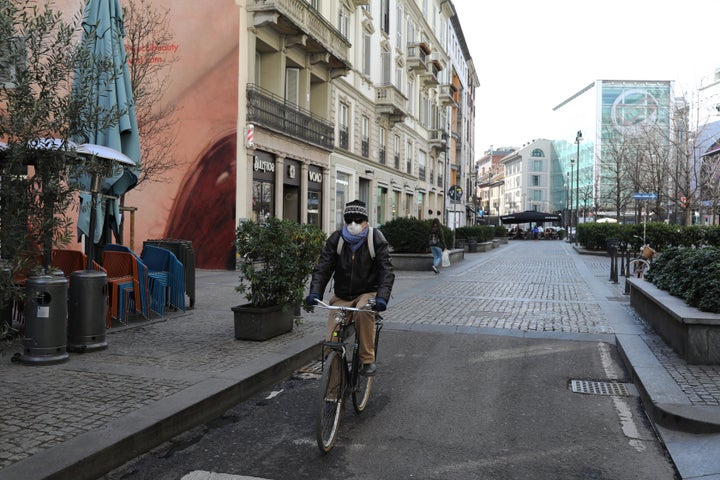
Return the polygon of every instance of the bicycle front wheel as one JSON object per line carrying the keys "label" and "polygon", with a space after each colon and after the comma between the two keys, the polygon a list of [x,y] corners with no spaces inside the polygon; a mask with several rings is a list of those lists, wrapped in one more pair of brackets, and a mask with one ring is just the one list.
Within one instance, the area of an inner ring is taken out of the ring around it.
{"label": "bicycle front wheel", "polygon": [[342,364],[343,360],[341,355],[336,351],[331,351],[325,361],[324,370],[320,382],[320,389],[318,401],[318,414],[316,426],[316,437],[318,446],[323,453],[329,452],[333,447],[337,437],[344,400],[345,378]]}
{"label": "bicycle front wheel", "polygon": [[353,364],[354,366],[353,371],[356,378],[353,390],[352,391],[352,399],[354,410],[358,413],[362,413],[368,405],[374,377],[370,376],[363,376],[358,373],[360,366],[359,355],[356,350],[354,357]]}

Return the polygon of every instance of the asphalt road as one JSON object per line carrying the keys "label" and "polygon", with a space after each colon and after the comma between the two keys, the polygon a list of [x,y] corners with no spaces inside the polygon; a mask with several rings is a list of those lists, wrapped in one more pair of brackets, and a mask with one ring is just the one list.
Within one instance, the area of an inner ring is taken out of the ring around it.
{"label": "asphalt road", "polygon": [[363,415],[358,415],[347,405],[338,441],[332,453],[323,456],[315,446],[313,401],[316,395],[317,379],[297,376],[260,395],[229,410],[221,418],[186,433],[108,474],[106,480],[132,479],[177,480],[192,471],[199,470],[272,479],[522,479],[676,479],[673,466],[646,419],[632,385],[617,387],[623,395],[577,394],[570,389],[571,380],[593,381],[582,385],[608,385],[609,381],[629,382],[614,346],[596,342],[521,338],[502,336],[425,333],[387,330],[383,332],[378,361],[379,368],[370,405]]}

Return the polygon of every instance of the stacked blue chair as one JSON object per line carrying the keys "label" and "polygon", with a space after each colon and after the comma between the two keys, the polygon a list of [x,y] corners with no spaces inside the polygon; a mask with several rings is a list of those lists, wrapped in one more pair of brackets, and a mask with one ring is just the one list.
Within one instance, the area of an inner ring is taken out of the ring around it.
{"label": "stacked blue chair", "polygon": [[[170,250],[163,248],[150,245],[145,245],[141,254],[142,261],[148,266],[151,283],[151,288],[152,292],[162,289],[163,295],[158,294],[158,302],[153,294],[153,308],[157,311],[164,311],[164,304],[166,303],[180,310],[185,311],[185,281],[184,266]],[[163,300],[161,305],[160,300],[161,296]]]}
{"label": "stacked blue chair", "polygon": [[[103,247],[103,251],[118,251],[132,254],[135,260],[136,275],[139,289],[139,297],[142,315],[146,318],[150,318],[151,295],[150,290],[150,279],[148,273],[148,268],[143,262],[141,258],[134,252],[126,246],[117,244],[108,244]],[[124,303],[128,295],[120,295],[119,302]],[[124,293],[122,288],[120,294]]]}

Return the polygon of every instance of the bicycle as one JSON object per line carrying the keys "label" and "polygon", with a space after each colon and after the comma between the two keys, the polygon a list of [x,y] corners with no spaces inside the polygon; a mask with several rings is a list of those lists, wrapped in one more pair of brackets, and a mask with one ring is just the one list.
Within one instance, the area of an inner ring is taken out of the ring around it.
{"label": "bicycle", "polygon": [[[371,312],[375,318],[375,352],[377,353],[379,339],[383,319],[379,312],[372,310],[374,299],[371,299],[369,304],[361,308],[330,305],[318,300],[316,305],[335,312],[335,320],[337,327],[332,341],[323,342],[323,359],[318,402],[319,406],[316,427],[316,438],[318,446],[323,453],[328,453],[334,446],[338,433],[342,412],[347,394],[351,395],[354,409],[359,415],[367,407],[373,383],[373,376],[363,376],[359,374],[360,364],[358,339],[352,319],[353,312]],[[349,356],[348,347],[352,348],[352,355]]]}
{"label": "bicycle", "polygon": [[639,278],[643,278],[645,274],[649,272],[652,260],[656,252],[647,244],[642,247],[640,256],[630,261],[628,265],[628,271],[629,275]]}

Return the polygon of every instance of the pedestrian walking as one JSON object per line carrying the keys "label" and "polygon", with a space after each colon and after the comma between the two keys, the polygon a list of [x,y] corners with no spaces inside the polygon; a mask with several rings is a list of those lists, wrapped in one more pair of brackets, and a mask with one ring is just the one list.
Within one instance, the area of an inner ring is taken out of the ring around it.
{"label": "pedestrian walking", "polygon": [[442,259],[442,253],[446,248],[443,230],[439,220],[436,218],[432,220],[430,228],[428,243],[433,256],[433,264],[432,269],[436,275],[438,274]]}

